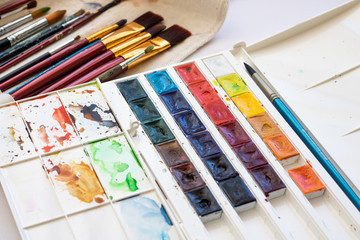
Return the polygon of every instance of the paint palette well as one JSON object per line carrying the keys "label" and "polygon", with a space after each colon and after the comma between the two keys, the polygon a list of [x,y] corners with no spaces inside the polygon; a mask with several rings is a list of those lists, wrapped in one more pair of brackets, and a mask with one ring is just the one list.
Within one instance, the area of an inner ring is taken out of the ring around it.
{"label": "paint palette well", "polygon": [[39,153],[46,153],[58,150],[81,143],[76,133],[69,116],[68,115],[58,96],[54,94],[33,99],[19,103],[22,113],[29,127],[32,138],[36,148]]}
{"label": "paint palette well", "polygon": [[74,124],[82,141],[92,141],[102,136],[110,136],[120,132],[120,129],[110,109],[99,88],[96,84],[90,84],[82,87],[61,92],[60,95],[61,100],[65,107],[65,108]]}
{"label": "paint palette well", "polygon": [[107,139],[92,143],[91,143],[85,147],[93,163],[94,168],[101,183],[108,195],[110,199],[115,200],[126,197],[135,193],[152,189],[152,186],[145,174],[139,161],[124,136],[119,136]]}
{"label": "paint palette well", "polygon": [[3,165],[18,161],[35,156],[35,148],[31,140],[19,110],[15,104],[0,108],[0,120],[3,124],[0,125],[0,132],[2,137],[0,139],[0,166]]}

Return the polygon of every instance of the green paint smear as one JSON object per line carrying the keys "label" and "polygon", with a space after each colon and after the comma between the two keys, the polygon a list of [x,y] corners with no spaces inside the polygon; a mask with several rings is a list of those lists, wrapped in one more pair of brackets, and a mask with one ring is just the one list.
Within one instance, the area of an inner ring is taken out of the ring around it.
{"label": "green paint smear", "polygon": [[232,85],[232,89],[236,91],[240,91],[241,90],[240,86],[236,83]]}
{"label": "green paint smear", "polygon": [[[106,173],[110,177],[109,186],[114,189],[122,191],[131,191],[133,192],[139,189],[137,185],[137,180],[132,177],[131,172],[128,172],[124,181],[119,182],[119,175],[125,174],[125,171],[129,170],[129,165],[121,161],[123,153],[123,148],[126,146],[115,140],[111,140],[110,144],[108,140],[103,141],[94,143],[89,146],[89,154],[93,160],[96,167],[100,168],[102,172]],[[137,157],[131,147],[129,152],[133,158],[131,161],[135,160],[138,166],[142,169],[142,167]],[[116,154],[116,159],[114,160],[114,151]]]}

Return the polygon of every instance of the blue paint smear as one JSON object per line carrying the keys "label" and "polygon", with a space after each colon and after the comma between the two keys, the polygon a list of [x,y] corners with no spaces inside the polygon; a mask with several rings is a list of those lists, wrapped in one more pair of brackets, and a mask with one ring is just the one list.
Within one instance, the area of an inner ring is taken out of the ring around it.
{"label": "blue paint smear", "polygon": [[157,71],[150,74],[147,74],[146,77],[149,81],[153,87],[155,91],[159,94],[166,93],[172,91],[177,90],[177,86],[176,85],[173,81],[169,75],[166,71]]}
{"label": "blue paint smear", "polygon": [[170,238],[168,232],[171,228],[172,224],[168,216],[163,207],[158,205],[154,200],[146,197],[141,196],[137,196],[119,202],[120,212],[124,217],[127,224],[128,225],[126,229],[131,232],[132,236],[136,236],[136,239],[147,240],[161,239],[162,240],[169,240]]}

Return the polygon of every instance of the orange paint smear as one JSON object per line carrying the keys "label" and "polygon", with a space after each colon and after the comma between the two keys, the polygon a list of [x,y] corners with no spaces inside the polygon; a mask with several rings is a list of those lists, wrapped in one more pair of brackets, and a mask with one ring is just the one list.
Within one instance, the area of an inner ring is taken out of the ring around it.
{"label": "orange paint smear", "polygon": [[288,170],[288,172],[291,177],[299,187],[304,194],[306,194],[324,189],[325,187],[324,185],[309,165],[305,165],[299,167]]}
{"label": "orange paint smear", "polygon": [[64,163],[60,163],[49,170],[48,169],[48,173],[56,171],[57,175],[55,176],[55,180],[65,183],[66,189],[69,193],[71,195],[77,198],[81,201],[88,203],[94,202],[100,203],[104,202],[103,196],[104,192],[93,170],[84,162],[76,163],[70,160],[69,164]]}

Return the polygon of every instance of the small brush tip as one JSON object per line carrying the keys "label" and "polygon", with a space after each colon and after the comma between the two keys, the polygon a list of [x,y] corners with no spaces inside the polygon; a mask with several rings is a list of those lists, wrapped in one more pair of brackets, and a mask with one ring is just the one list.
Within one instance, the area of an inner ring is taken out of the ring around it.
{"label": "small brush tip", "polygon": [[163,17],[150,11],[148,11],[134,20],[134,22],[135,22],[141,25],[146,29],[162,21],[163,19]]}
{"label": "small brush tip", "polygon": [[45,7],[38,9],[31,13],[33,18],[37,18],[41,16],[50,10],[50,7]]}
{"label": "small brush tip", "polygon": [[244,62],[244,65],[246,69],[251,76],[256,73],[256,72],[251,66]]}
{"label": "small brush tip", "polygon": [[88,11],[84,14],[86,15],[90,15],[91,13],[92,12]]}
{"label": "small brush tip", "polygon": [[127,20],[126,19],[122,19],[115,24],[118,25],[118,29],[119,28],[126,24]]}
{"label": "small brush tip", "polygon": [[80,35],[78,35],[73,39],[76,41],[80,39],[81,38]]}
{"label": "small brush tip", "polygon": [[154,47],[155,46],[151,45],[147,47],[144,51],[146,53],[148,53],[152,51]]}
{"label": "small brush tip", "polygon": [[37,1],[33,1],[31,2],[27,5],[27,9],[35,8],[37,5]]}
{"label": "small brush tip", "polygon": [[143,32],[145,32],[149,33],[151,36],[155,36],[165,29],[167,27],[163,24],[157,24],[148,29]]}
{"label": "small brush tip", "polygon": [[171,46],[173,46],[184,40],[190,36],[191,36],[191,32],[184,28],[176,24],[175,24],[159,34],[158,36],[169,42]]}
{"label": "small brush tip", "polygon": [[84,9],[81,9],[75,13],[74,16],[77,17],[85,13]]}
{"label": "small brush tip", "polygon": [[66,11],[67,10],[59,10],[47,16],[46,18],[49,24],[50,25],[51,25],[57,22],[58,21],[65,15]]}

